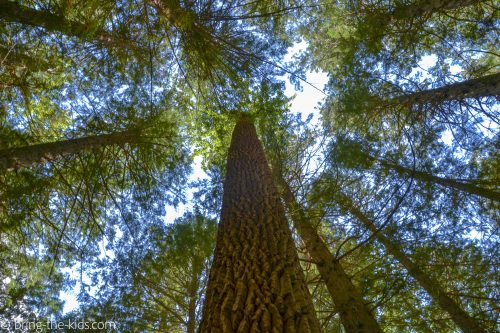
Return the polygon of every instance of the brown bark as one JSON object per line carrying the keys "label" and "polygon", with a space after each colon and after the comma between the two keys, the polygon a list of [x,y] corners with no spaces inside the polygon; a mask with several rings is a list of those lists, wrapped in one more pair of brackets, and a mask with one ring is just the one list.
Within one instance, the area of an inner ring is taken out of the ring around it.
{"label": "brown bark", "polygon": [[288,226],[283,207],[261,144],[258,138],[253,122],[242,116],[235,127],[229,149],[221,215],[214,258],[209,278],[200,328],[200,333],[215,332],[288,332],[315,333],[321,331],[304,278],[291,232]]}
{"label": "brown bark", "polygon": [[379,163],[384,167],[388,169],[392,169],[399,174],[408,176],[413,175],[414,178],[421,181],[435,183],[445,187],[451,188],[472,194],[496,201],[500,201],[500,192],[490,189],[482,187],[463,181],[456,180],[451,178],[445,178],[436,176],[432,174],[420,171],[410,169],[399,165],[382,160],[379,160]]}
{"label": "brown bark", "polygon": [[445,290],[440,286],[439,282],[430,277],[423,271],[408,257],[400,246],[378,230],[373,221],[363,214],[359,208],[354,204],[350,198],[340,192],[338,201],[339,205],[350,212],[354,216],[368,229],[375,234],[376,239],[384,246],[389,254],[393,256],[406,268],[409,273],[422,287],[443,310],[447,312],[458,327],[465,333],[486,333],[473,318],[466,313],[457,302],[447,295]]}
{"label": "brown bark", "polygon": [[412,18],[431,14],[435,12],[452,10],[469,6],[480,2],[480,0],[418,0],[408,5],[403,5],[397,6],[393,11],[391,16],[395,19],[412,19]]}
{"label": "brown bark", "polygon": [[84,150],[99,148],[105,146],[110,145],[130,143],[137,143],[140,139],[139,130],[128,130],[126,131],[109,134],[92,136],[47,143],[37,144],[30,146],[0,150],[0,171],[12,171],[24,167],[28,167],[36,163],[52,161],[68,155],[77,153]]}
{"label": "brown bark", "polygon": [[468,98],[478,98],[492,96],[500,97],[500,73],[496,73],[477,78],[472,79],[461,82],[451,84],[437,88],[409,94],[398,97],[392,100],[391,103],[395,104],[412,105],[424,105],[422,104],[438,105],[447,101],[462,100]]}
{"label": "brown bark", "polygon": [[326,286],[339,313],[341,321],[347,333],[370,333],[383,332],[368,307],[364,303],[361,295],[352,282],[344,270],[340,262],[334,258],[327,246],[318,234],[315,228],[311,225],[311,221],[306,212],[297,201],[289,186],[281,176],[277,175],[280,184],[283,188],[283,197],[286,206],[300,237],[304,241],[307,251],[315,263]]}
{"label": "brown bark", "polygon": [[114,36],[110,33],[101,29],[89,33],[87,24],[68,20],[61,16],[46,10],[33,9],[9,0],[0,0],[0,19],[10,22],[14,22],[37,27],[41,27],[50,32],[60,32],[68,36],[72,36],[84,40],[100,42],[108,46],[114,45],[126,48],[135,48],[135,44],[130,41],[122,40]]}

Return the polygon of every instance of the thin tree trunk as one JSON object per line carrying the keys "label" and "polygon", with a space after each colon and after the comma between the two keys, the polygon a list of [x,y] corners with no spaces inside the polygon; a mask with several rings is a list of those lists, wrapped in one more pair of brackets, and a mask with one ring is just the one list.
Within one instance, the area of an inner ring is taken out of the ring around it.
{"label": "thin tree trunk", "polygon": [[126,48],[133,48],[136,46],[130,41],[118,39],[108,32],[100,29],[90,34],[88,25],[78,22],[68,20],[62,16],[58,15],[46,10],[33,9],[9,0],[0,0],[0,19],[10,22],[14,22],[37,27],[42,27],[46,30],[52,32],[60,32],[68,36],[76,37],[83,40],[95,41],[100,42],[108,46],[114,45]]}
{"label": "thin tree trunk", "polygon": [[482,187],[469,183],[449,178],[444,178],[433,175],[429,173],[424,172],[410,169],[399,165],[382,160],[378,160],[383,167],[387,169],[391,169],[395,171],[399,174],[408,176],[413,175],[414,178],[421,181],[435,183],[446,187],[455,189],[472,194],[496,201],[500,201],[500,192]]}
{"label": "thin tree trunk", "polygon": [[294,243],[270,168],[252,122],[247,117],[241,117],[235,127],[229,149],[221,215],[214,258],[210,273],[200,327],[200,333],[215,332],[288,332],[315,333],[321,331],[313,306],[311,296],[307,288]]}
{"label": "thin tree trunk", "polygon": [[386,248],[387,252],[393,256],[406,268],[409,273],[422,287],[443,310],[447,312],[458,327],[465,333],[487,333],[481,328],[478,323],[463,310],[460,305],[447,295],[444,289],[440,286],[438,282],[433,279],[418,267],[405,253],[401,247],[378,230],[374,223],[365,215],[355,205],[350,198],[340,192],[338,202],[343,208],[347,210],[354,216],[368,229],[375,234],[376,239]]}
{"label": "thin tree trunk", "polygon": [[291,216],[299,235],[306,245],[306,249],[316,264],[321,276],[325,283],[335,305],[336,309],[338,309],[341,321],[347,333],[377,333],[382,331],[370,310],[363,301],[362,297],[344,270],[340,262],[334,258],[327,246],[318,234],[316,230],[311,224],[306,212],[297,201],[295,196],[286,182],[279,174],[279,184],[283,187],[283,198],[288,211]]}
{"label": "thin tree trunk", "polygon": [[191,271],[191,275],[188,288],[188,295],[189,299],[188,306],[188,319],[186,327],[187,329],[187,333],[195,333],[196,327],[196,303],[198,298],[199,278],[200,280],[201,265],[195,258],[193,261]]}
{"label": "thin tree trunk", "polygon": [[472,79],[461,82],[450,84],[442,87],[404,95],[391,100],[391,103],[407,105],[421,105],[425,104],[436,105],[442,104],[443,102],[457,100],[462,100],[466,98],[478,98],[492,96],[496,96],[500,97],[500,73],[496,73],[477,78]]}
{"label": "thin tree trunk", "polygon": [[405,5],[396,6],[392,13],[392,18],[397,19],[411,19],[415,17],[419,17],[437,12],[451,10],[469,6],[474,4],[480,2],[480,0],[418,0],[413,3]]}
{"label": "thin tree trunk", "polygon": [[71,139],[56,142],[37,144],[30,146],[0,150],[0,171],[12,171],[24,167],[28,167],[36,163],[39,163],[56,160],[64,156],[77,153],[84,150],[92,149],[110,145],[130,143],[137,143],[140,139],[139,130],[128,130],[122,132]]}
{"label": "thin tree trunk", "polygon": [[385,160],[376,158],[359,149],[356,149],[355,154],[359,155],[368,160],[374,162],[378,162],[384,169],[396,171],[399,175],[406,176],[412,176],[419,181],[438,184],[442,186],[465,192],[495,201],[500,201],[500,192],[496,191],[496,190],[479,186],[470,181],[440,177],[427,172],[415,170]]}

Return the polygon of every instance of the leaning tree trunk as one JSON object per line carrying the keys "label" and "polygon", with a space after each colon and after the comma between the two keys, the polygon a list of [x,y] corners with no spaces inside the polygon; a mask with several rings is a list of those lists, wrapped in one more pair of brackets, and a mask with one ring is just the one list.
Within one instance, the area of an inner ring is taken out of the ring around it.
{"label": "leaning tree trunk", "polygon": [[402,5],[396,6],[392,13],[391,18],[396,19],[411,19],[417,17],[431,14],[435,12],[439,12],[456,9],[469,6],[480,2],[480,0],[418,0],[414,2],[407,5]]}
{"label": "leaning tree trunk", "polygon": [[448,85],[433,89],[426,90],[405,95],[395,98],[390,102],[394,104],[413,105],[421,105],[428,104],[433,105],[438,105],[448,101],[453,101],[462,100],[466,98],[477,98],[493,96],[500,97],[500,73],[496,73]]}
{"label": "leaning tree trunk", "polygon": [[241,117],[235,127],[228,155],[227,168],[221,215],[214,258],[210,273],[200,327],[200,333],[215,332],[290,332],[313,333],[321,331],[313,306],[311,296],[307,288],[294,243],[270,168],[252,122],[247,117]]}
{"label": "leaning tree trunk", "polygon": [[34,9],[9,0],[0,0],[0,19],[11,22],[19,23],[36,27],[42,27],[46,30],[52,32],[60,32],[68,36],[76,37],[83,40],[94,41],[102,43],[108,46],[114,45],[125,48],[136,48],[136,45],[130,41],[124,40],[117,38],[110,33],[104,30],[93,31],[89,32],[89,25],[82,23],[68,20],[64,17],[45,10]]}
{"label": "leaning tree trunk", "polygon": [[495,201],[500,201],[500,192],[496,191],[496,190],[479,186],[470,181],[450,178],[440,177],[430,173],[413,169],[375,157],[357,148],[352,148],[355,155],[363,158],[361,159],[371,162],[378,162],[385,170],[393,170],[402,176],[411,176],[420,181],[430,183],[438,184],[444,187],[450,188],[486,198]]}
{"label": "leaning tree trunk", "polygon": [[467,182],[461,181],[455,179],[439,177],[432,174],[407,168],[399,165],[382,160],[378,161],[384,168],[393,170],[401,175],[412,176],[416,179],[421,181],[439,184],[439,185],[458,190],[479,196],[496,201],[500,201],[500,193],[494,190],[478,186]]}
{"label": "leaning tree trunk", "polygon": [[458,303],[446,294],[445,290],[440,286],[439,282],[432,278],[419,268],[417,264],[412,261],[405,253],[401,247],[382,233],[368,217],[362,213],[360,209],[354,204],[350,198],[343,194],[339,193],[338,201],[339,205],[350,212],[354,216],[368,229],[375,234],[376,239],[384,246],[389,254],[393,256],[406,268],[409,273],[422,287],[443,310],[447,312],[458,327],[465,333],[486,333],[486,331],[480,327],[478,323],[464,311]]}
{"label": "leaning tree trunk", "polygon": [[0,150],[0,171],[12,171],[24,167],[28,167],[36,163],[51,161],[56,160],[64,156],[77,153],[84,150],[99,148],[110,145],[132,143],[137,143],[140,139],[139,130],[135,129],[109,134],[92,136],[47,143],[39,144],[17,148],[13,148]]}
{"label": "leaning tree trunk", "polygon": [[340,262],[334,258],[327,246],[318,234],[316,230],[311,224],[306,212],[297,201],[295,196],[286,182],[280,175],[277,175],[279,183],[283,188],[283,198],[298,234],[305,243],[306,249],[315,263],[326,286],[339,313],[341,321],[347,333],[372,333],[383,332],[369,309],[363,301],[362,297],[344,270]]}

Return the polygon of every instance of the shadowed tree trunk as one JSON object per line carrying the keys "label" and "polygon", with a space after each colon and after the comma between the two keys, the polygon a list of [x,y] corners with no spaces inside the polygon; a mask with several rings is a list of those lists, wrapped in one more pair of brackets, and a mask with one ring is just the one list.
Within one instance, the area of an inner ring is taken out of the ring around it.
{"label": "shadowed tree trunk", "polygon": [[414,178],[421,181],[435,183],[445,187],[451,188],[472,194],[496,201],[500,201],[500,193],[490,189],[478,186],[469,182],[448,178],[439,177],[432,174],[407,168],[399,165],[382,160],[378,160],[380,164],[385,168],[395,170],[399,175],[409,176],[413,175]]}
{"label": "shadowed tree trunk", "polygon": [[294,194],[286,182],[280,174],[276,174],[278,181],[283,189],[283,197],[285,204],[299,235],[306,245],[306,249],[315,263],[326,286],[339,313],[341,321],[347,333],[382,333],[382,331],[368,307],[364,303],[361,295],[353,284],[343,268],[340,262],[334,258],[327,246],[318,234],[316,230],[311,224],[311,220],[307,215],[307,213],[297,201]]}
{"label": "shadowed tree trunk", "polygon": [[492,96],[500,96],[500,73],[498,73],[489,75],[443,86],[438,88],[413,93],[401,96],[391,100],[391,103],[409,105],[420,105],[425,104],[438,105],[448,101],[461,100],[467,98],[478,98]]}
{"label": "shadowed tree trunk", "polygon": [[311,296],[306,285],[291,232],[288,226],[283,207],[261,144],[258,138],[253,123],[247,117],[241,117],[235,127],[229,149],[221,215],[214,258],[209,278],[200,328],[200,333],[215,332],[288,332],[313,333],[321,331],[313,306]]}
{"label": "shadowed tree trunk", "polygon": [[77,153],[84,150],[93,149],[111,145],[131,143],[136,143],[140,141],[140,131],[136,129],[109,134],[92,136],[47,143],[38,144],[30,146],[0,150],[0,171],[12,171],[24,167],[28,167],[36,163],[51,161],[56,160],[64,156]]}
{"label": "shadowed tree trunk", "polygon": [[34,9],[8,0],[0,0],[0,19],[10,22],[14,22],[37,27],[42,27],[46,30],[52,32],[60,32],[68,36],[72,36],[84,40],[100,42],[108,46],[113,45],[126,48],[135,48],[136,45],[130,41],[124,40],[117,38],[110,33],[101,29],[89,32],[89,25],[82,23],[68,20],[64,17],[45,10]]}
{"label": "shadowed tree trunk", "polygon": [[402,176],[412,176],[419,181],[424,182],[438,184],[445,187],[461,191],[496,201],[500,201],[500,192],[496,191],[496,190],[476,185],[478,182],[468,180],[440,177],[427,172],[417,170],[394,163],[388,161],[380,158],[377,158],[365,152],[361,148],[354,146],[349,146],[350,154],[360,160],[356,162],[357,167],[367,168],[366,162],[372,163],[375,162],[379,163],[385,170],[393,170]]}
{"label": "shadowed tree trunk", "polygon": [[375,234],[376,239],[383,245],[388,253],[393,256],[406,268],[409,273],[422,287],[443,310],[447,312],[458,327],[465,333],[486,333],[473,318],[466,313],[457,302],[447,295],[444,289],[440,286],[439,282],[433,279],[418,267],[405,253],[399,244],[390,239],[377,229],[373,221],[363,214],[359,208],[354,204],[350,198],[340,192],[337,200],[338,204],[349,212],[354,216],[368,229]]}

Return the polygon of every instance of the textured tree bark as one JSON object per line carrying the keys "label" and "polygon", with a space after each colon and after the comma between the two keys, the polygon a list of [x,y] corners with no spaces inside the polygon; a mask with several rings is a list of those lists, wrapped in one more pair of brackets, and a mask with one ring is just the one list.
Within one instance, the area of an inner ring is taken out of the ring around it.
{"label": "textured tree bark", "polygon": [[97,148],[110,145],[130,143],[136,143],[140,141],[140,132],[137,130],[129,130],[110,134],[92,136],[61,141],[48,143],[38,144],[30,146],[0,150],[0,171],[12,171],[23,167],[27,167],[37,163],[52,161],[67,155],[73,154],[85,150]]}
{"label": "textured tree bark", "polygon": [[375,234],[376,239],[386,248],[387,252],[393,256],[406,268],[409,273],[422,287],[443,310],[447,312],[458,327],[465,333],[486,333],[475,320],[466,313],[457,302],[447,295],[444,289],[440,286],[438,282],[433,279],[418,267],[405,253],[401,247],[378,230],[372,220],[362,213],[360,209],[354,204],[350,198],[340,192],[337,203],[348,211],[354,216],[368,229]]}
{"label": "textured tree bark", "polygon": [[478,98],[492,96],[496,96],[500,98],[500,73],[496,73],[477,78],[455,83],[441,87],[405,95],[396,98],[391,101],[391,103],[407,105],[424,105],[422,104],[439,105],[446,101],[461,100],[467,98]]}
{"label": "textured tree bark", "polygon": [[435,183],[446,187],[455,189],[472,194],[496,201],[500,201],[500,192],[490,189],[482,187],[469,183],[449,178],[444,178],[433,175],[429,173],[424,172],[410,169],[399,165],[382,160],[378,160],[381,165],[385,168],[394,170],[399,174],[408,176],[413,175],[414,178],[421,181]]}
{"label": "textured tree bark", "polygon": [[200,327],[200,333],[215,332],[291,332],[312,333],[321,331],[299,262],[297,253],[273,177],[253,123],[247,118],[241,117],[235,127],[229,149],[221,215],[214,258],[210,273]]}
{"label": "textured tree bark", "polygon": [[36,27],[42,27],[46,30],[52,32],[60,32],[66,35],[76,37],[83,40],[95,41],[100,42],[108,46],[114,45],[126,48],[135,48],[135,44],[130,41],[122,40],[117,38],[107,31],[102,30],[98,30],[90,34],[88,32],[88,25],[78,22],[66,20],[63,16],[58,15],[45,10],[40,10],[21,5],[15,2],[7,0],[0,0],[0,19],[11,22],[15,22]]}
{"label": "textured tree bark", "polygon": [[398,19],[409,19],[421,16],[435,12],[451,10],[469,6],[480,2],[480,0],[418,0],[408,5],[401,5],[396,7],[392,13],[393,18]]}
{"label": "textured tree bark", "polygon": [[288,211],[291,216],[299,235],[306,245],[306,249],[314,261],[339,313],[341,321],[347,333],[372,333],[383,332],[369,309],[363,301],[362,297],[344,270],[340,262],[336,260],[324,242],[318,234],[315,228],[311,225],[311,221],[306,212],[297,201],[295,196],[286,182],[280,175],[278,181],[283,189],[283,198]]}

